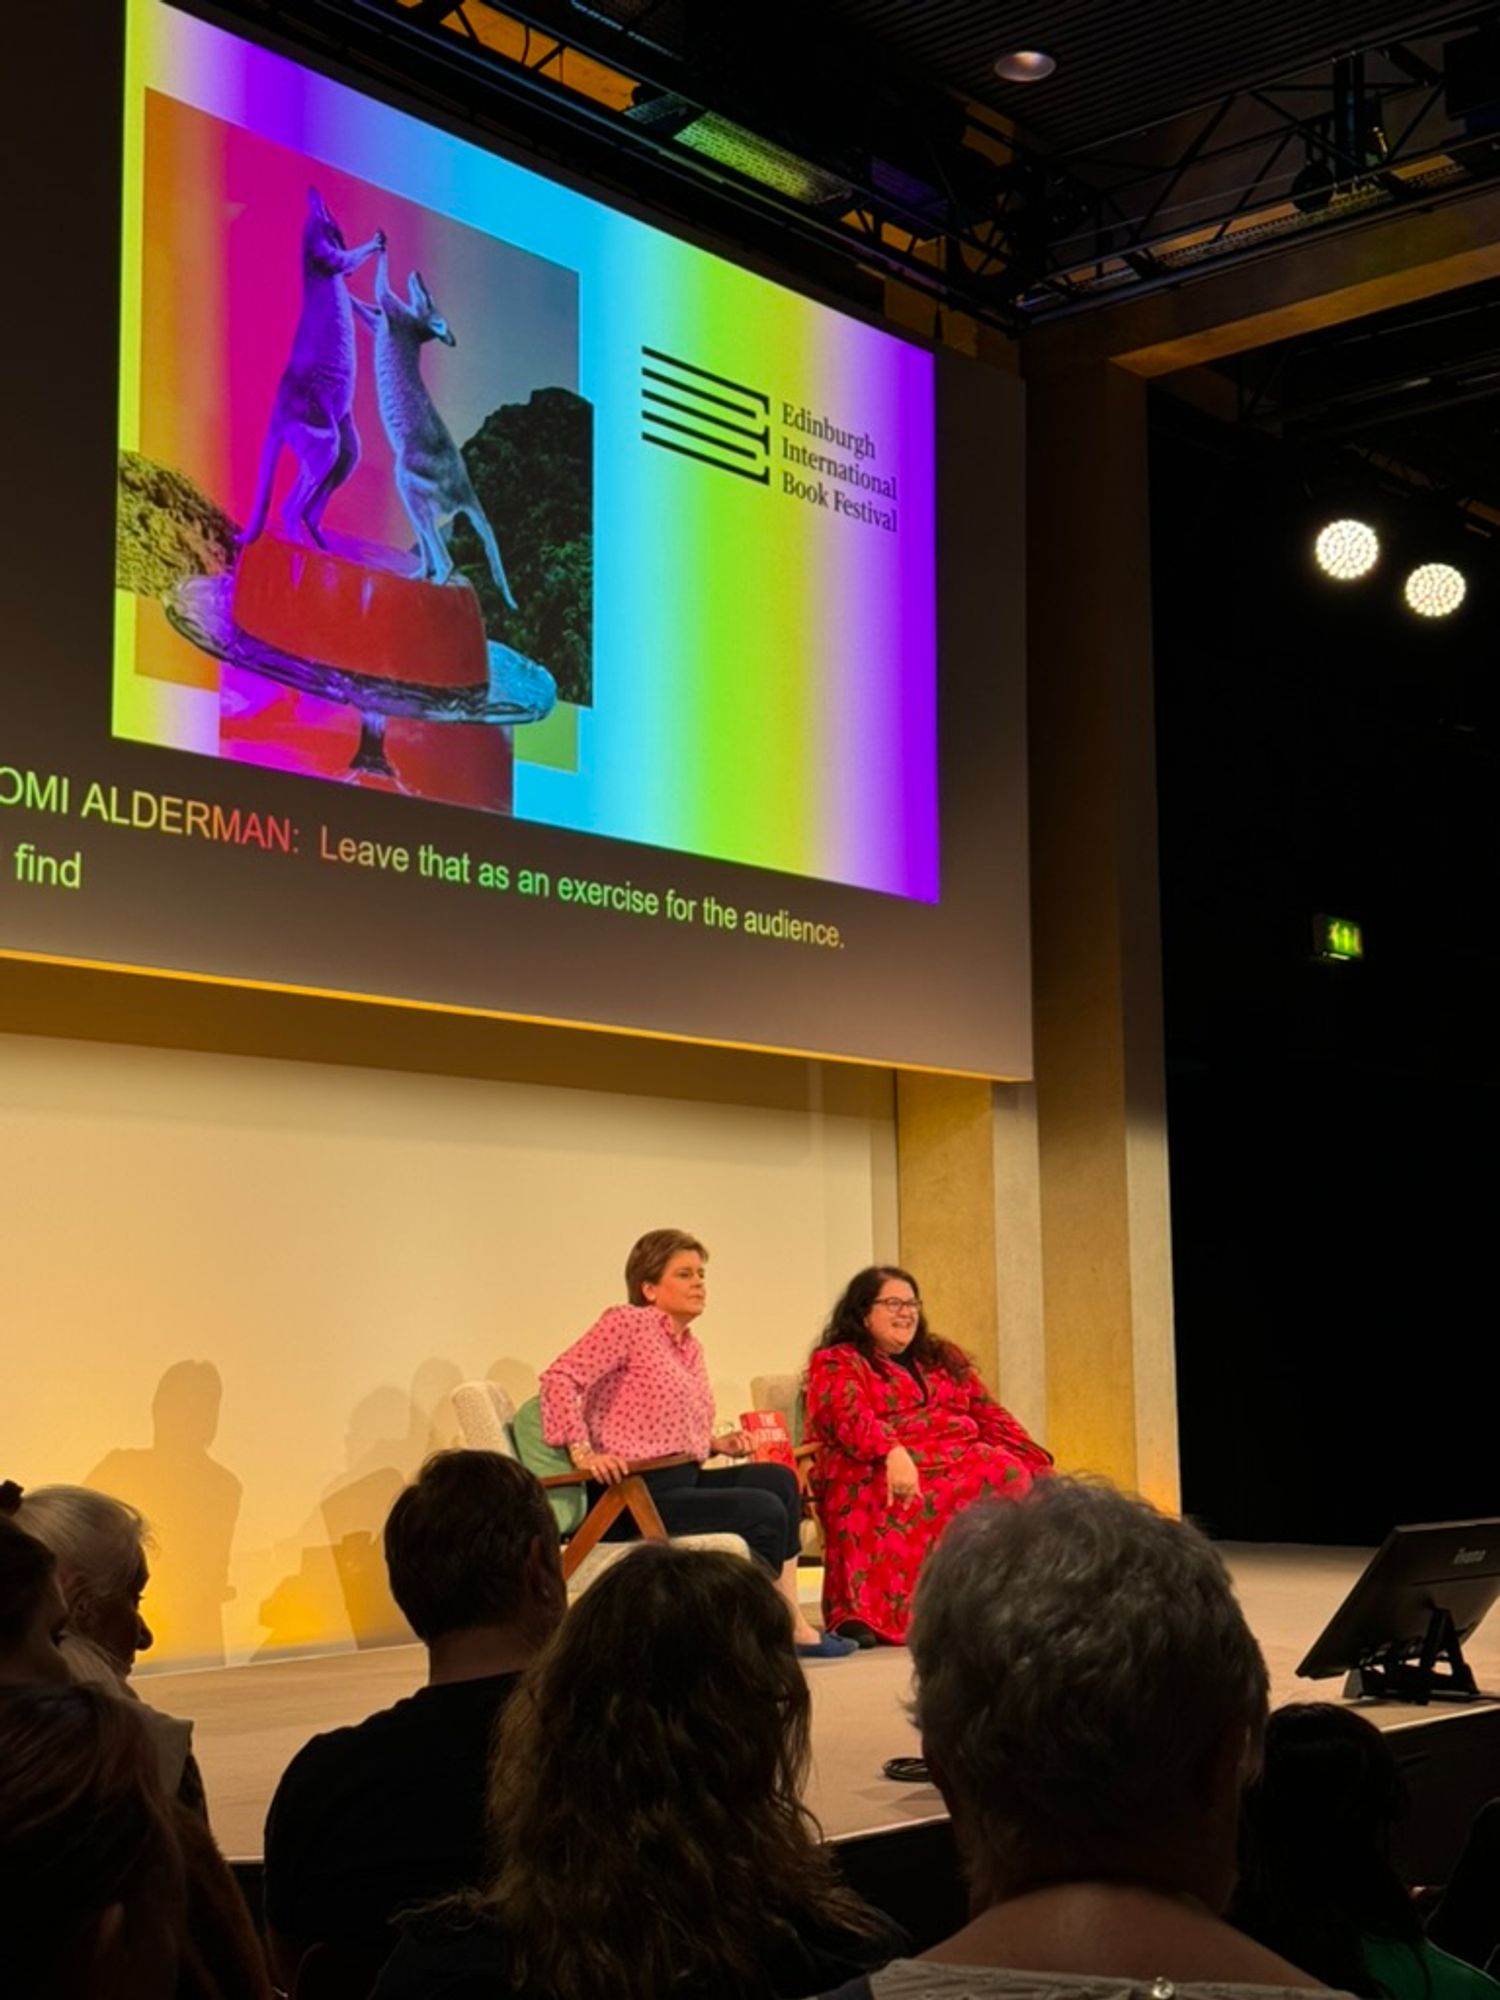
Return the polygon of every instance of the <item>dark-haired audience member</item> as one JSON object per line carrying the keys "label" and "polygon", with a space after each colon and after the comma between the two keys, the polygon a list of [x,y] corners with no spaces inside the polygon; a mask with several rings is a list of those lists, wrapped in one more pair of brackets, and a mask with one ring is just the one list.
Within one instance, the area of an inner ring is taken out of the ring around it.
{"label": "dark-haired audience member", "polygon": [[175,1992],[180,1931],[186,1910],[182,1862],[145,1733],[133,1709],[91,1686],[7,1687],[0,1699],[0,1940],[7,1994],[14,2000],[79,2000],[104,1992],[128,2000],[161,2000]]}
{"label": "dark-haired audience member", "polygon": [[890,1954],[888,1927],[842,1884],[800,1797],[809,1762],[810,1692],[787,1639],[786,1605],[765,1569],[727,1554],[649,1543],[625,1556],[584,1593],[509,1705],[501,1725],[491,1780],[491,1820],[499,1832],[498,1866],[483,1893],[412,1919],[375,1992],[381,2000],[769,2000],[793,2000]]}
{"label": "dark-haired audience member", "polygon": [[853,1276],[834,1308],[809,1365],[806,1390],[808,1437],[819,1446],[812,1470],[812,1486],[825,1540],[823,1608],[826,1629],[865,1648],[905,1641],[917,1579],[927,1554],[957,1514],[983,1496],[1019,1496],[1052,1467],[1051,1457],[989,1393],[968,1355],[930,1330],[913,1275],[897,1266],[869,1267]]}
{"label": "dark-haired audience member", "polygon": [[485,1863],[485,1786],[493,1728],[521,1673],[558,1623],[566,1604],[556,1523],[541,1485],[521,1464],[492,1452],[458,1450],[435,1454],[395,1502],[385,1527],[385,1553],[392,1595],[429,1654],[427,1686],[359,1724],[315,1737],[294,1758],[273,1796],[265,1833],[265,1903],[274,1966],[288,1984],[307,1948],[319,1941],[368,1952],[376,1962],[396,1941],[390,1922],[397,1911],[480,1881]]}
{"label": "dark-haired audience member", "polygon": [[59,1643],[68,1616],[52,1553],[17,1526],[12,1517],[21,1490],[11,1481],[0,1484],[0,1683],[62,1683],[70,1677]]}
{"label": "dark-haired audience member", "polygon": [[248,1914],[205,1826],[162,1790],[143,1711],[98,1685],[12,1686],[0,1693],[0,1956],[6,2000],[270,2000],[270,1989]]}
{"label": "dark-haired audience member", "polygon": [[1356,1711],[1328,1703],[1293,1704],[1274,1713],[1268,1723],[1262,1773],[1246,1794],[1241,1831],[1240,1877],[1229,1914],[1247,1934],[1302,1964],[1328,1983],[1379,2000],[1500,2000],[1500,1983],[1427,1941],[1415,1904],[1392,1859],[1393,1835],[1406,1806],[1405,1788],[1394,1753],[1381,1732]]}
{"label": "dark-haired audience member", "polygon": [[1012,1503],[981,1502],[957,1519],[929,1558],[919,1589],[911,1640],[917,1717],[926,1758],[950,1809],[977,1914],[966,1927],[916,1960],[899,1961],[840,1995],[862,2000],[1057,2000],[1123,2000],[1126,1994],[1197,2000],[1227,1988],[1265,1995],[1318,1987],[1319,1980],[1229,1926],[1222,1915],[1234,1881],[1239,1800],[1266,1722],[1267,1672],[1216,1552],[1196,1530],[1102,1484],[1053,1477]]}
{"label": "dark-haired audience member", "polygon": [[1431,1942],[1453,1956],[1479,1967],[1500,1967],[1500,1799],[1491,1799],[1477,1810],[1461,1850],[1436,1905],[1426,1919],[1426,1934]]}

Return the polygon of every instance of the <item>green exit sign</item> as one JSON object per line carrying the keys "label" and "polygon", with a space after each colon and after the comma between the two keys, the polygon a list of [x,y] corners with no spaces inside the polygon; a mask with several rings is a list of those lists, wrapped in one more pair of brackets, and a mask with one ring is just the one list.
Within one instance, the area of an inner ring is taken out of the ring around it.
{"label": "green exit sign", "polygon": [[1321,959],[1342,962],[1359,961],[1363,956],[1363,942],[1361,927],[1351,920],[1320,913],[1314,917],[1315,954]]}

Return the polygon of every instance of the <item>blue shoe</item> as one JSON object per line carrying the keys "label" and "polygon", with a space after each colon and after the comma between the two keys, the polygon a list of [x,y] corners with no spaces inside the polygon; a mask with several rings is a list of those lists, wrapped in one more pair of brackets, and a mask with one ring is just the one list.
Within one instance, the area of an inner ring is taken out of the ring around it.
{"label": "blue shoe", "polygon": [[856,1642],[840,1638],[829,1632],[823,1632],[815,1643],[797,1643],[795,1649],[798,1656],[807,1659],[842,1659],[860,1650]]}

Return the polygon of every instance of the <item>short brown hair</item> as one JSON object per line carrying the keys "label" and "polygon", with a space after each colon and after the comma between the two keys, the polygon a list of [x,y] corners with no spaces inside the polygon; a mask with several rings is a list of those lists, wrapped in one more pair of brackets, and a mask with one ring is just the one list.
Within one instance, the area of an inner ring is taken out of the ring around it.
{"label": "short brown hair", "polygon": [[384,1547],[392,1595],[417,1636],[426,1643],[453,1631],[509,1622],[521,1609],[525,1559],[537,1539],[557,1558],[559,1530],[539,1480],[519,1462],[496,1452],[459,1449],[432,1454],[394,1503],[385,1526]]}
{"label": "short brown hair", "polygon": [[629,1304],[640,1306],[647,1304],[643,1289],[646,1284],[658,1282],[671,1258],[684,1249],[694,1251],[706,1261],[709,1254],[705,1246],[692,1235],[678,1229],[664,1228],[645,1233],[632,1248],[625,1263],[625,1279]]}

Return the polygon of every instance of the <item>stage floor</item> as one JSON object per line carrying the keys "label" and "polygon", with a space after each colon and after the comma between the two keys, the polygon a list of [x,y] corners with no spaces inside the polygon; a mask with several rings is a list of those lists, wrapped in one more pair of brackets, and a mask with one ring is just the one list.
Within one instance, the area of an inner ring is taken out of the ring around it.
{"label": "stage floor", "polygon": [[[356,1720],[412,1691],[423,1679],[423,1649],[413,1645],[193,1673],[141,1673],[136,1680],[143,1698],[169,1712],[192,1719],[216,1833],[225,1852],[235,1859],[260,1857],[265,1810],[282,1769],[310,1734]],[[941,1800],[930,1786],[893,1783],[880,1775],[887,1757],[915,1753],[919,1745],[903,1710],[910,1683],[910,1658],[904,1649],[882,1649],[809,1667],[814,1704],[814,1769],[807,1800],[830,1839],[906,1826],[942,1815]],[[1341,1683],[1298,1681],[1294,1668],[1369,1558],[1364,1550],[1224,1544],[1223,1549],[1249,1620],[1268,1659],[1274,1705],[1300,1699],[1337,1699]],[[1480,1686],[1500,1689],[1500,1618],[1478,1632],[1470,1656]],[[1392,1704],[1369,1709],[1383,1728],[1407,1729],[1435,1723],[1436,1711]]]}

